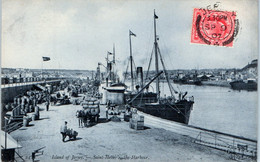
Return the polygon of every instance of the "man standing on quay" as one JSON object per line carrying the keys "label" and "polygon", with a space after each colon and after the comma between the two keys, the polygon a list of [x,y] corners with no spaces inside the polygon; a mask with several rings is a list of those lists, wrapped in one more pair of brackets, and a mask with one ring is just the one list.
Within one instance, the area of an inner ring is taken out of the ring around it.
{"label": "man standing on quay", "polygon": [[45,102],[46,106],[46,111],[50,110],[49,109],[50,101],[50,95],[48,93],[46,96],[46,104]]}
{"label": "man standing on quay", "polygon": [[67,127],[67,121],[65,121],[65,124],[61,126],[60,132],[62,135],[62,141],[65,142],[66,135]]}

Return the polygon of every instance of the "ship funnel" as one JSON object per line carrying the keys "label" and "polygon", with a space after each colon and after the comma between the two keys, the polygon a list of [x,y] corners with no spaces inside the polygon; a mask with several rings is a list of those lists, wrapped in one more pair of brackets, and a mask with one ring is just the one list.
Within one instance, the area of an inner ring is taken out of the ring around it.
{"label": "ship funnel", "polygon": [[137,67],[137,85],[141,86],[139,87],[142,88],[143,88],[143,71],[142,67]]}

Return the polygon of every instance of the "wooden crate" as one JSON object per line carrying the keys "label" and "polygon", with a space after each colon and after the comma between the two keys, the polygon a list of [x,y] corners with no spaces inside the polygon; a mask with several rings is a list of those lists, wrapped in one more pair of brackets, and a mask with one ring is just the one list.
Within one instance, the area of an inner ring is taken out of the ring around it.
{"label": "wooden crate", "polygon": [[144,122],[142,121],[138,121],[131,119],[130,118],[129,127],[132,129],[139,130],[143,130],[144,128]]}

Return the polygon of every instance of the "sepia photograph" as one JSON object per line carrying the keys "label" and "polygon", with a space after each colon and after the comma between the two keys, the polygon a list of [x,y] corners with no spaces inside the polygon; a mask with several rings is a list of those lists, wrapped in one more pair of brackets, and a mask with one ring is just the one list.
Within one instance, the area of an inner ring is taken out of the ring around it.
{"label": "sepia photograph", "polygon": [[1,63],[1,162],[62,162],[66,161],[95,162],[117,161],[126,162],[194,162],[257,161],[258,117],[258,67],[259,45],[259,0],[96,0],[2,0]]}

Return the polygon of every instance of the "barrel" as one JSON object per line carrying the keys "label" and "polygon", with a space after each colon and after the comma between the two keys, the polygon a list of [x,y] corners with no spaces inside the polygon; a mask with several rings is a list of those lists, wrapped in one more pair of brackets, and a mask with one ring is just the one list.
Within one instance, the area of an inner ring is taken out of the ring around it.
{"label": "barrel", "polygon": [[35,106],[35,114],[39,114],[39,106]]}
{"label": "barrel", "polygon": [[76,100],[75,98],[72,102],[73,105],[76,105]]}
{"label": "barrel", "polygon": [[39,108],[37,105],[35,108],[35,118],[37,121],[40,117]]}
{"label": "barrel", "polygon": [[35,121],[36,117],[36,114],[34,112],[32,115],[32,121]]}
{"label": "barrel", "polygon": [[99,101],[95,101],[94,104],[95,105],[99,105],[101,103]]}
{"label": "barrel", "polygon": [[90,109],[85,109],[83,110],[85,115],[88,113],[90,113]]}
{"label": "barrel", "polygon": [[98,105],[90,105],[87,107],[92,108],[98,108],[100,106]]}
{"label": "barrel", "polygon": [[98,115],[99,113],[99,109],[97,108],[91,108],[90,112],[91,110],[91,115]]}
{"label": "barrel", "polygon": [[29,112],[33,112],[33,106],[31,105],[29,105]]}
{"label": "barrel", "polygon": [[25,115],[23,118],[23,127],[27,127],[29,122],[28,123],[28,119]]}
{"label": "barrel", "polygon": [[87,105],[83,105],[83,109],[86,109],[90,106]]}
{"label": "barrel", "polygon": [[25,109],[25,113],[29,113],[29,106],[30,105],[26,104]]}

